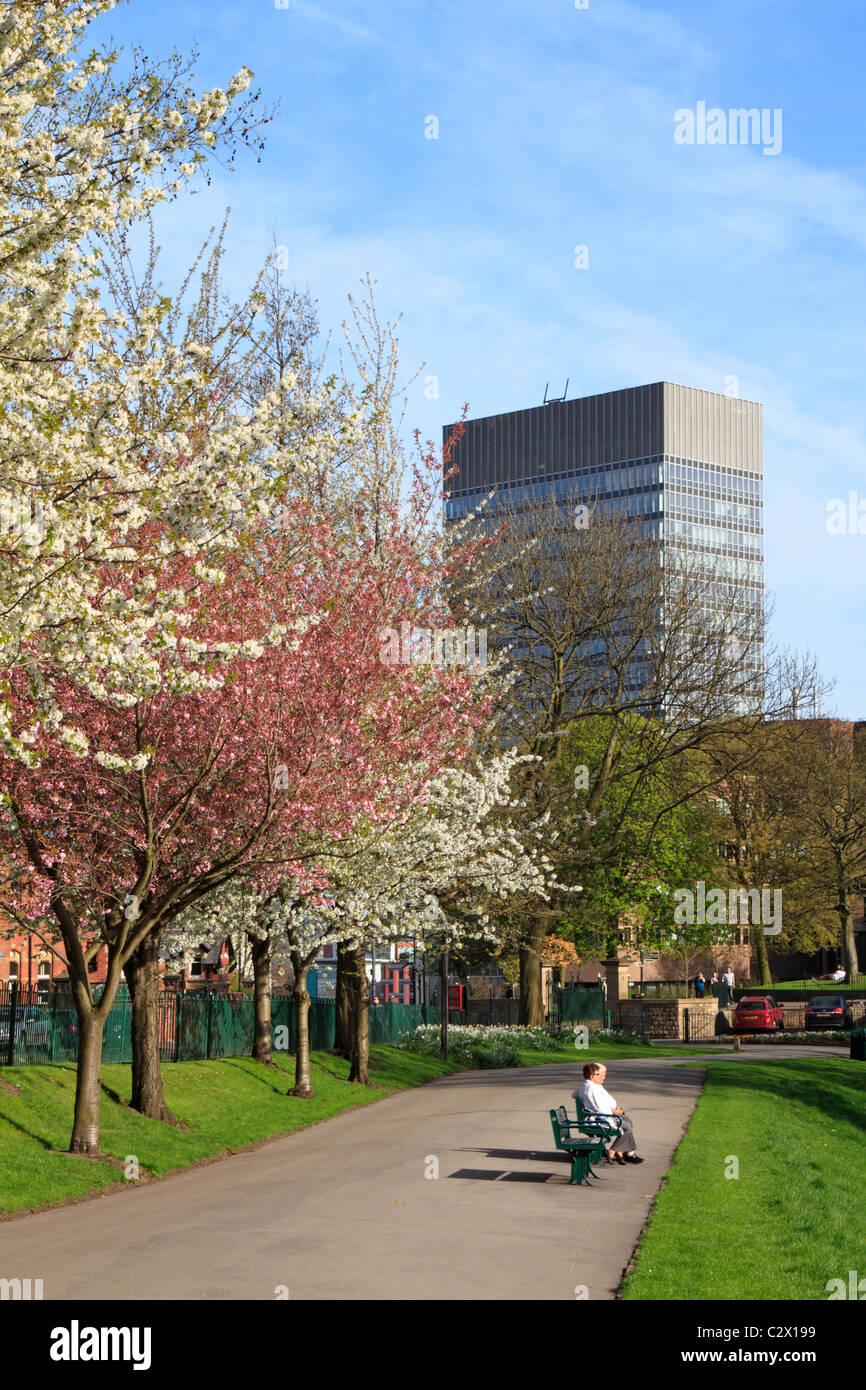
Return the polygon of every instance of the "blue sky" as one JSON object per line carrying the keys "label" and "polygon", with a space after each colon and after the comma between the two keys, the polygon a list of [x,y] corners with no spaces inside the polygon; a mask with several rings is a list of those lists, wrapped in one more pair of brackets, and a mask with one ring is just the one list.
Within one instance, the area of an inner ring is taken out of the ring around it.
{"label": "blue sky", "polygon": [[[281,102],[260,163],[248,155],[197,195],[163,211],[159,224],[168,269],[180,269],[211,224],[231,205],[228,275],[237,292],[252,281],[274,237],[288,249],[290,276],[316,296],[323,326],[338,326],[363,275],[372,274],[383,315],[402,314],[401,345],[406,375],[426,364],[408,399],[407,422],[434,439],[467,401],[474,416],[539,404],[546,388],[581,395],[664,379],[720,392],[736,376],[739,396],[764,403],[766,574],[776,605],[773,636],[780,644],[813,651],[836,686],[829,703],[844,718],[866,718],[866,535],[828,535],[826,502],[853,491],[866,500],[866,287],[866,150],[862,72],[866,11],[856,0],[729,0],[721,7],[694,0],[653,6],[616,0],[530,0],[291,0],[285,10],[268,0],[131,0],[100,25],[126,44],[139,39],[150,54],[200,45],[200,85],[222,85],[245,62],[267,100]],[[711,107],[782,110],[782,149],[767,156],[759,145],[676,144],[674,112],[701,102]],[[439,399],[425,398],[424,377],[439,378]],[[574,267],[576,246],[588,247],[588,269]],[[438,139],[424,138],[430,115],[438,119]]]}

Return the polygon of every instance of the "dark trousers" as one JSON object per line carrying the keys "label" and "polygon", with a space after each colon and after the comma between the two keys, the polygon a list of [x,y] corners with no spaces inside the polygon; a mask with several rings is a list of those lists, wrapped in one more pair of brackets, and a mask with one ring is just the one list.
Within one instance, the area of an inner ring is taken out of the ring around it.
{"label": "dark trousers", "polygon": [[636,1150],[636,1143],[631,1118],[624,1114],[620,1118],[622,1122],[622,1129],[620,1135],[611,1147],[612,1152],[624,1153],[628,1153]]}

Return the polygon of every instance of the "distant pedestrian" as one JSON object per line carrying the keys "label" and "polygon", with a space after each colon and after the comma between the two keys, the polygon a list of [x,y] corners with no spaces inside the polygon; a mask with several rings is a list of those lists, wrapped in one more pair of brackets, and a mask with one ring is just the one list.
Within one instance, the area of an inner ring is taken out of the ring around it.
{"label": "distant pedestrian", "polygon": [[699,972],[694,981],[695,996],[700,999],[704,998],[706,989],[706,980],[703,972]]}

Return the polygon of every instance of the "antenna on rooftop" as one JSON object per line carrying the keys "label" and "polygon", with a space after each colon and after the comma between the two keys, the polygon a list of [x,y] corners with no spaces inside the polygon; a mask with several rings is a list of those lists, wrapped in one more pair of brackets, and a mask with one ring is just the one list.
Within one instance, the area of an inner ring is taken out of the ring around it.
{"label": "antenna on rooftop", "polygon": [[548,391],[549,383],[546,384],[543,403],[544,404],[562,403],[566,401],[570,378],[566,379],[565,391],[561,397],[553,398],[548,398]]}

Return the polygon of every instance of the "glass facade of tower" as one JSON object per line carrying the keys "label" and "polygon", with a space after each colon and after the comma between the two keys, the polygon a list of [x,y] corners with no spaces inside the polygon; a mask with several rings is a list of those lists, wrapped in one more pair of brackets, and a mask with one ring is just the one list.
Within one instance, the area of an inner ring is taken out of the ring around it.
{"label": "glass facade of tower", "polygon": [[[668,383],[656,384],[469,421],[454,449],[452,462],[459,471],[447,482],[446,520],[454,522],[474,512],[482,503],[493,514],[501,503],[530,505],[547,498],[555,505],[580,501],[634,518],[643,535],[659,540],[666,568],[675,569],[677,555],[701,557],[723,585],[734,587],[739,610],[761,615],[764,595],[763,524],[762,407],[756,403]],[[755,648],[746,665],[754,674],[762,664],[761,649]],[[453,427],[445,427],[443,439],[449,441]]]}
{"label": "glass facade of tower", "polygon": [[607,510],[625,510],[628,516],[642,519],[662,539],[663,535],[665,461],[662,455],[647,459],[628,460],[608,465],[575,468],[527,480],[505,482],[450,491],[446,506],[446,520],[459,520],[473,510],[495,485],[497,490],[489,505],[494,511],[497,501],[513,503],[525,500],[528,504],[545,498],[564,503],[579,497],[600,505]]}
{"label": "glass facade of tower", "polygon": [[741,469],[708,464],[692,459],[666,457],[664,461],[663,497],[664,501],[664,539],[670,546],[699,551],[715,557],[718,570],[759,598],[763,593],[763,481],[761,475]]}

